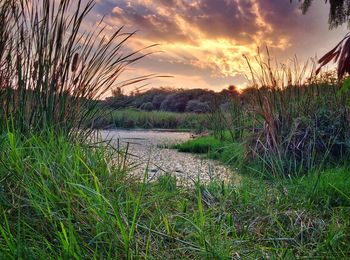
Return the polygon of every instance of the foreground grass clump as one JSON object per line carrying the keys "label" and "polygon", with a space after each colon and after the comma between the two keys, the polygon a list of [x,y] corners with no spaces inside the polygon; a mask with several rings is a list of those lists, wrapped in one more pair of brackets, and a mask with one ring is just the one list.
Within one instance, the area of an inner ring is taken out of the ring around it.
{"label": "foreground grass clump", "polygon": [[322,172],[311,173],[308,178],[302,178],[296,180],[295,186],[299,191],[301,193],[309,192],[310,196],[309,199],[320,204],[328,205],[336,207],[350,206],[350,171],[349,167],[340,167],[342,168],[331,169],[320,171]]}
{"label": "foreground grass clump", "polygon": [[[0,136],[0,188],[0,258],[7,258],[116,258],[224,258],[235,257],[247,258],[272,257],[346,257],[350,251],[348,198],[349,192],[339,182],[347,179],[347,169],[338,169],[344,179],[334,182],[331,174],[321,174],[315,189],[309,189],[316,182],[313,177],[303,179],[302,183],[291,181],[269,183],[262,180],[245,177],[240,185],[213,181],[206,185],[198,184],[190,189],[176,186],[176,178],[169,173],[153,183],[135,182],[122,166],[124,155],[112,153],[107,147],[95,147],[67,142],[65,138],[46,133],[41,135],[37,134],[25,137],[18,133],[6,132]],[[347,195],[334,205],[333,197]],[[328,189],[327,183],[337,189]]]}
{"label": "foreground grass clump", "polygon": [[179,113],[159,111],[150,111],[150,112],[134,109],[112,110],[106,109],[104,115],[89,122],[89,126],[96,128],[115,128],[113,127],[122,128],[132,128],[155,129],[153,128],[162,129],[178,129],[187,130],[192,129],[199,130],[203,129],[208,125],[207,120],[207,116],[202,114],[188,113]]}

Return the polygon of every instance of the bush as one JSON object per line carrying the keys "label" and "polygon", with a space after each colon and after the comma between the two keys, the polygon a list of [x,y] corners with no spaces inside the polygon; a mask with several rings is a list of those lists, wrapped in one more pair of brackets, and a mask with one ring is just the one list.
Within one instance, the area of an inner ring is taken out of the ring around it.
{"label": "bush", "polygon": [[155,108],[155,109],[159,110],[163,101],[166,97],[167,94],[163,93],[162,93],[155,95],[152,100],[152,103]]}
{"label": "bush", "polygon": [[142,110],[147,111],[151,111],[155,109],[155,108],[151,102],[148,102],[143,104],[140,106],[141,111]]}
{"label": "bush", "polygon": [[187,103],[186,108],[186,112],[203,113],[205,113],[209,112],[209,105],[207,103],[199,101],[200,100],[191,100]]}
{"label": "bush", "polygon": [[[256,117],[250,127],[251,137],[249,145],[249,149],[254,153],[251,154],[263,163],[263,171],[276,176],[298,175],[333,162],[339,162],[344,158],[347,153],[346,143],[349,138],[349,122],[347,119],[347,110],[342,101],[336,94],[337,86],[333,85],[320,85],[316,86],[289,87],[282,91],[273,91],[258,93],[264,102],[257,109],[259,117]],[[283,99],[283,103],[279,102]]]}

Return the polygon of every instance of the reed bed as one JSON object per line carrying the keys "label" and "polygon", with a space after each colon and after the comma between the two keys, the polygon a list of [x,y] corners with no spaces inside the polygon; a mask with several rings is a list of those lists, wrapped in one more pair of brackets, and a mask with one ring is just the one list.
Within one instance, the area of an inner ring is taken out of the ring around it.
{"label": "reed bed", "polygon": [[85,121],[95,118],[101,113],[101,109],[97,109],[97,102],[92,101],[103,97],[113,87],[121,87],[139,82],[151,76],[146,76],[123,81],[118,80],[121,72],[128,66],[148,54],[140,51],[130,52],[125,51],[125,44],[134,36],[134,32],[129,33],[120,28],[107,36],[103,20],[98,23],[95,30],[87,32],[81,27],[95,3],[89,0],[84,6],[81,0],[75,1],[66,0],[56,1],[2,0],[0,6],[0,18],[2,25],[0,31],[0,89],[1,93],[0,102],[1,109],[0,116],[2,121],[9,119],[14,127],[22,132],[49,127],[69,135],[87,133],[79,130]]}
{"label": "reed bed", "polygon": [[255,171],[271,177],[284,177],[297,176],[332,165],[336,165],[347,160],[349,148],[349,93],[340,90],[342,80],[338,81],[336,74],[328,71],[316,76],[312,64],[299,65],[296,58],[288,65],[273,65],[267,51],[267,60],[259,56],[253,61],[246,59],[252,74],[250,78],[252,87],[246,89],[238,96],[231,97],[229,109],[224,111],[219,108],[215,108],[211,116],[215,135],[220,139],[228,130],[233,141],[246,144],[245,155],[247,165],[252,162]]}
{"label": "reed bed", "polygon": [[86,127],[98,129],[120,128],[131,129],[135,128],[148,129],[173,129],[189,131],[200,131],[209,127],[207,115],[191,113],[180,113],[160,111],[144,111],[133,109],[124,109],[118,110],[104,109],[105,114],[87,123]]}

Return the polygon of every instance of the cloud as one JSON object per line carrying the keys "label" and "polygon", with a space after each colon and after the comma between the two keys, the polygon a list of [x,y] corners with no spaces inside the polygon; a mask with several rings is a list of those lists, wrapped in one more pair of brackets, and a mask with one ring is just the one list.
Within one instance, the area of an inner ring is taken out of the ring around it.
{"label": "cloud", "polygon": [[[300,52],[303,59],[307,55],[311,56],[315,54],[312,48],[317,49],[325,49],[326,44],[333,44],[332,38],[325,38],[325,34],[329,33],[327,25],[327,6],[316,3],[308,15],[302,15],[298,7],[299,3],[294,0],[292,4],[287,0],[99,0],[96,5],[95,14],[106,15],[105,21],[107,28],[111,30],[125,24],[127,30],[139,30],[138,37],[128,44],[128,48],[135,50],[154,43],[159,43],[161,52],[154,55],[143,63],[144,67],[150,66],[153,72],[176,74],[178,83],[182,79],[194,79],[198,77],[203,81],[213,84],[215,80],[221,84],[225,78],[228,84],[234,79],[241,84],[242,74],[247,73],[247,66],[242,58],[243,54],[251,57],[257,54],[257,47],[268,45],[272,52],[284,60]],[[342,34],[338,31],[331,34],[337,36]],[[191,77],[188,73],[196,73]],[[320,41],[320,38],[324,38],[324,42]]]}
{"label": "cloud", "polygon": [[[181,0],[141,0],[129,1],[124,0],[113,3],[109,1],[100,3],[100,10],[112,10],[105,21],[112,26],[124,24],[131,29],[137,29],[141,31],[142,40],[143,44],[160,43],[165,56],[177,62],[181,61],[204,69],[211,68],[213,72],[209,75],[216,77],[241,74],[244,69],[241,64],[242,54],[249,55],[256,54],[257,46],[267,43],[271,48],[284,49],[290,45],[287,35],[274,35],[274,21],[266,19],[270,13],[265,10],[271,7],[268,2],[261,4],[261,1],[249,0],[222,0],[218,1],[208,0],[195,0],[191,1]],[[281,11],[293,12],[297,6],[284,4],[289,7]],[[275,10],[281,15],[279,10]]]}
{"label": "cloud", "polygon": [[115,1],[114,7],[111,1],[103,2],[99,3],[99,10],[112,10],[109,17],[109,22],[129,25],[144,32],[146,37],[150,40],[162,42],[190,42],[195,44],[199,38],[210,38],[208,39],[223,38],[232,39],[242,44],[247,43],[253,40],[255,35],[259,33],[269,32],[272,28],[263,21],[256,4],[253,0],[222,0],[218,1],[208,0],[196,0],[192,1],[178,0],[159,0],[151,1],[145,0],[123,1]]}

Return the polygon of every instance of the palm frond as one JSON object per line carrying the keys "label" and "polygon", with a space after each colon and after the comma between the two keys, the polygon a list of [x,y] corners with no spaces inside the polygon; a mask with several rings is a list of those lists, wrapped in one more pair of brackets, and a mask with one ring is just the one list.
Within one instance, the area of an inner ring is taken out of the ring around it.
{"label": "palm frond", "polygon": [[350,73],[350,33],[348,33],[332,50],[327,53],[318,61],[320,65],[316,71],[316,75],[319,74],[322,68],[331,62],[337,63],[337,71],[338,79],[341,80],[344,76],[346,73]]}

